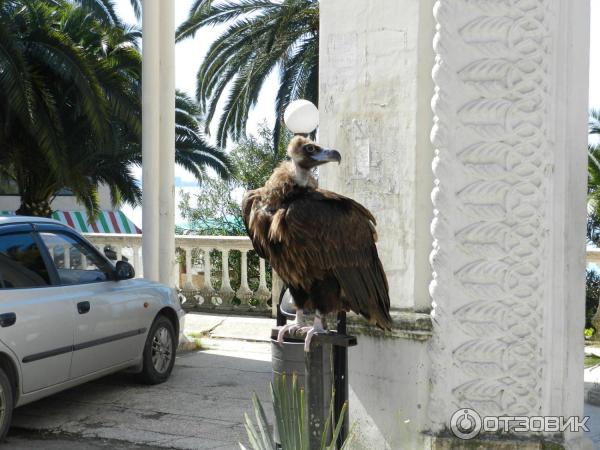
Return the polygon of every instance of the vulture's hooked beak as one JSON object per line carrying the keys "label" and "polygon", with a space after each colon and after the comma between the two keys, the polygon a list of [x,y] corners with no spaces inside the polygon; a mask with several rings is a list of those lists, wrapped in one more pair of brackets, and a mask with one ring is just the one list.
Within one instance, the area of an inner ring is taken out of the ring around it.
{"label": "vulture's hooked beak", "polygon": [[341,161],[341,154],[337,150],[321,148],[318,151],[310,155],[310,158],[316,161],[320,164],[336,161],[339,164]]}

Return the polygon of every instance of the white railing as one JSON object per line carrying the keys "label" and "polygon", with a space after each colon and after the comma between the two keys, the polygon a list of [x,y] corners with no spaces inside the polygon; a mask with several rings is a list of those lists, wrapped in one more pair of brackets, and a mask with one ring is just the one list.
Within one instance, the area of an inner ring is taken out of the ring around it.
{"label": "white railing", "polygon": [[[251,242],[247,237],[237,236],[201,236],[175,235],[177,262],[175,266],[176,283],[181,292],[184,308],[192,310],[235,311],[240,313],[261,314],[270,314],[274,311],[271,292],[266,279],[272,278],[272,273],[268,273],[265,261],[254,254]],[[90,234],[85,235],[97,248],[119,260],[125,258],[135,267],[136,277],[143,277],[142,252],[142,236],[135,234]],[[232,283],[232,276],[236,279]]]}
{"label": "white railing", "polygon": [[600,249],[592,249],[588,248],[586,252],[586,260],[587,264],[592,263],[600,265]]}

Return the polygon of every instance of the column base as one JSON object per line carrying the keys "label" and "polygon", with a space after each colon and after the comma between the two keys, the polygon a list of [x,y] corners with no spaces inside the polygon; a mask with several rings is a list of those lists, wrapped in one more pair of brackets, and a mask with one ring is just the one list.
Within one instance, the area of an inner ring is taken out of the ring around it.
{"label": "column base", "polygon": [[583,437],[565,442],[558,442],[537,438],[519,438],[512,436],[507,436],[503,439],[495,436],[487,438],[483,437],[467,440],[463,440],[455,437],[443,436],[427,436],[425,442],[425,450],[593,450],[593,445],[590,439]]}

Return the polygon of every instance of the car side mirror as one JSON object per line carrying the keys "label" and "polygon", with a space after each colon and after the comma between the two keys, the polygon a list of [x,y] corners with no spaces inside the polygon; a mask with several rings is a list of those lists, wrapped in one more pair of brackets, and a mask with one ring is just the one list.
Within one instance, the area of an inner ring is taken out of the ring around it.
{"label": "car side mirror", "polygon": [[116,280],[123,280],[130,279],[135,277],[135,271],[133,267],[130,263],[121,260],[116,262],[115,268]]}

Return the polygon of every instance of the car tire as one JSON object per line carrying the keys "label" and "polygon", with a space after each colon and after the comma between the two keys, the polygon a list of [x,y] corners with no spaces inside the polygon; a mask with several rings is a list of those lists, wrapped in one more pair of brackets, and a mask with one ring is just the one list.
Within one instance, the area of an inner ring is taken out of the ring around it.
{"label": "car tire", "polygon": [[14,387],[4,370],[0,367],[0,441],[3,441],[10,427],[11,423],[14,404]]}
{"label": "car tire", "polygon": [[138,374],[138,378],[142,383],[152,385],[165,382],[169,377],[173,368],[176,354],[177,338],[172,322],[165,316],[159,315],[153,323],[148,334],[143,352],[143,367],[141,373]]}

